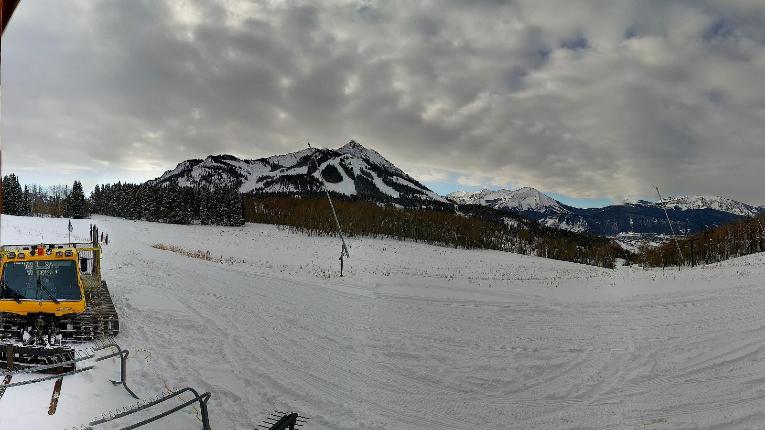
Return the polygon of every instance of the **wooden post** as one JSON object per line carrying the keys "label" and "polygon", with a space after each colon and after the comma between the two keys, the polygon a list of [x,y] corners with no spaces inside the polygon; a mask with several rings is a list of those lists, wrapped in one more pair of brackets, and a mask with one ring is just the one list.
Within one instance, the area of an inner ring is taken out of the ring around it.
{"label": "wooden post", "polygon": [[14,349],[13,345],[8,344],[10,345],[6,345],[6,351],[7,369],[8,371],[12,371],[14,367],[13,359],[14,357]]}

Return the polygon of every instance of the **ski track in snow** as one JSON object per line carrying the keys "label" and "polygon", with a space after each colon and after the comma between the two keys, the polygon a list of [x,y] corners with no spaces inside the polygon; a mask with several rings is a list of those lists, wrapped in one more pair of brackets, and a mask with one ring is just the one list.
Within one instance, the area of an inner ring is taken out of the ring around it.
{"label": "ski track in snow", "polygon": [[[74,223],[81,237],[92,221],[111,237],[104,255],[104,273],[120,315],[122,331],[117,340],[131,352],[129,381],[139,395],[147,397],[187,385],[213,394],[209,405],[213,429],[251,429],[273,410],[294,410],[311,418],[305,429],[464,429],[481,428],[605,429],[622,428],[682,429],[765,428],[765,317],[765,255],[759,254],[691,270],[604,269],[500,252],[451,249],[404,241],[350,238],[351,258],[346,261],[346,278],[337,278],[338,239],[310,237],[272,226],[250,224],[241,228],[175,226],[97,217]],[[58,428],[81,424],[105,410],[131,403],[123,389],[106,386],[118,369],[115,363],[95,373],[70,377],[64,383],[58,412],[52,417],[45,414],[53,383],[9,389],[0,401],[0,428]],[[66,231],[66,221],[3,216],[3,243],[32,240]],[[159,242],[239,260],[233,264],[209,262],[150,247]],[[159,422],[155,428],[195,428],[199,425],[190,409]],[[79,410],[71,405],[81,403],[95,409]]]}

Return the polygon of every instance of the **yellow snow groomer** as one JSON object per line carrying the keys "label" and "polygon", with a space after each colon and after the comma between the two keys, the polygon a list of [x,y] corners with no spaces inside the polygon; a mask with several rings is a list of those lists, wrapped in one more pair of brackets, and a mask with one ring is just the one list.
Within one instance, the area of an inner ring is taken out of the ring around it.
{"label": "yellow snow groomer", "polygon": [[84,312],[86,307],[84,288],[76,248],[46,248],[41,245],[36,247],[25,247],[21,249],[5,252],[1,259],[0,276],[0,313],[10,313],[22,316],[33,314],[43,314],[57,317]]}
{"label": "yellow snow groomer", "polygon": [[119,321],[105,282],[100,278],[100,262],[101,250],[96,240],[92,243],[47,244],[31,245],[7,245],[0,248],[0,368],[12,363],[17,368],[70,360],[74,358],[74,351],[70,344],[114,336],[119,332]]}

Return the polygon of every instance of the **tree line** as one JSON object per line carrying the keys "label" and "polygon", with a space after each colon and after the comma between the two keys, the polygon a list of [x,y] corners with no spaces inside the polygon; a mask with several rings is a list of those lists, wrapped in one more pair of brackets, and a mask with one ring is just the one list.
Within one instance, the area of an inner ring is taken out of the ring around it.
{"label": "tree line", "polygon": [[643,247],[636,261],[647,267],[660,267],[716,263],[732,258],[765,251],[765,214],[738,221],[677,239],[677,243],[673,240],[656,247]]}
{"label": "tree line", "polygon": [[[546,228],[517,215],[481,206],[460,206],[456,212],[443,210],[402,208],[335,196],[334,202],[343,233],[350,236],[359,235],[375,237],[386,237],[465,248],[493,249],[612,268],[617,258],[626,258],[625,252],[611,241],[605,238]],[[247,221],[287,226],[296,231],[311,235],[336,235],[336,227],[328,201],[321,195],[297,197],[275,194],[250,194],[245,197],[245,212]]]}
{"label": "tree line", "polygon": [[16,175],[10,174],[2,178],[3,199],[2,204],[2,213],[7,215],[85,218],[89,216],[88,207],[81,182],[76,180],[71,187],[67,185],[57,185],[46,187],[35,185],[26,185],[22,187]]}
{"label": "tree line", "polygon": [[46,187],[35,185],[21,185],[15,173],[2,178],[2,213],[8,215],[86,218],[92,213],[131,219],[180,224],[189,224],[196,222],[207,225],[240,226],[244,224],[243,197],[235,186],[204,187],[182,187],[170,184],[161,185],[121,183],[98,185],[87,199],[80,181],[75,181],[71,187],[67,185],[58,185]]}
{"label": "tree line", "polygon": [[118,182],[113,184],[97,185],[90,197],[91,210],[94,213],[130,219],[177,224],[189,224],[196,222],[205,225],[240,226],[244,224],[244,215],[242,195],[236,186],[200,187],[183,187],[173,184],[154,185],[149,183],[135,184]]}

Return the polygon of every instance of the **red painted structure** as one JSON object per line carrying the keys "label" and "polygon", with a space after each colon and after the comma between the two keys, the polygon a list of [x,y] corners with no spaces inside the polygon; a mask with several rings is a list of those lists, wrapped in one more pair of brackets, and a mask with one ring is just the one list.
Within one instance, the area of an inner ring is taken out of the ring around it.
{"label": "red painted structure", "polygon": [[[0,34],[4,34],[4,31],[10,19],[20,0],[0,0],[0,20],[2,26],[0,30]],[[2,208],[2,185],[0,181],[0,208]],[[2,162],[2,145],[0,142],[0,166]],[[0,48],[2,45],[0,42]],[[2,177],[0,172],[0,178]]]}

